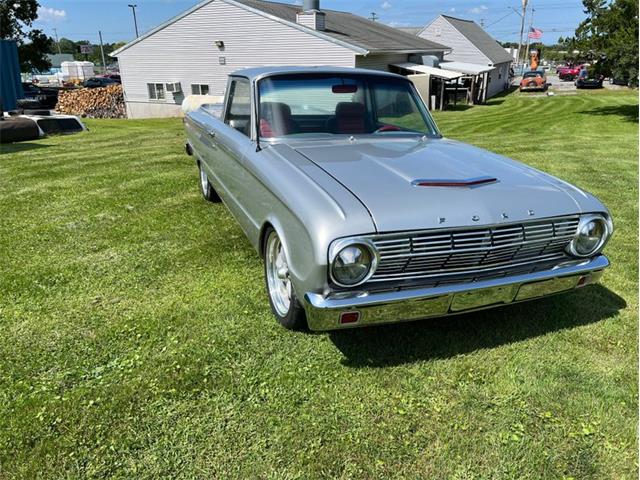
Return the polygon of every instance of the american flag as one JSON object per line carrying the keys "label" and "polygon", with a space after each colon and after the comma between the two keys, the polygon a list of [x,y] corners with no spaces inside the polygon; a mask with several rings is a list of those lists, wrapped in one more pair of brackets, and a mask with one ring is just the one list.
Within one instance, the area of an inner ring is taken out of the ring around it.
{"label": "american flag", "polygon": [[536,28],[530,27],[530,30],[528,34],[528,38],[531,39],[540,39],[543,33],[544,32]]}

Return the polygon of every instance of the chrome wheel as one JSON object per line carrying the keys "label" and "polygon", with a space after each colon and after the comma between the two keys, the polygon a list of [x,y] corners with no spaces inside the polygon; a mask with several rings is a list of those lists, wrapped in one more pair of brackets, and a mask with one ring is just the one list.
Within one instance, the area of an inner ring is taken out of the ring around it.
{"label": "chrome wheel", "polygon": [[285,317],[288,313],[291,305],[292,289],[291,282],[289,276],[289,268],[282,244],[277,234],[272,231],[268,238],[265,259],[267,283],[270,297],[273,305],[276,311],[281,317]]}
{"label": "chrome wheel", "polygon": [[200,179],[202,192],[206,195],[207,193],[208,186],[209,184],[207,176],[201,164],[199,170],[200,175]]}

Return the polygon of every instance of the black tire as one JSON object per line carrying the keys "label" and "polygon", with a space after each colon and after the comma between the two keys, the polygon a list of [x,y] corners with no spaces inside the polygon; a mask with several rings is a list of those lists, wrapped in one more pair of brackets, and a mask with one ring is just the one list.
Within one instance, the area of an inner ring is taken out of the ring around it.
{"label": "black tire", "polygon": [[199,174],[199,183],[201,192],[205,200],[215,203],[219,203],[221,200],[217,193],[208,180],[207,175],[202,166],[201,162],[198,162]]}
{"label": "black tire", "polygon": [[269,280],[270,276],[268,263],[270,262],[269,258],[271,245],[271,241],[275,239],[279,244],[280,242],[278,235],[273,228],[269,228],[265,233],[263,242],[264,262],[264,273],[266,292],[271,309],[279,324],[285,328],[291,330],[303,330],[307,329],[307,323],[305,311],[292,286],[289,289],[290,293],[288,310],[284,312],[282,306],[277,307],[273,299]]}

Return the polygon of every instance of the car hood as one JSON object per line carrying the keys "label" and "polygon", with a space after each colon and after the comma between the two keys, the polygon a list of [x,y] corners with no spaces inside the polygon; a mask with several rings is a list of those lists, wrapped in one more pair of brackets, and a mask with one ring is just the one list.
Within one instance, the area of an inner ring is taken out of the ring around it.
{"label": "car hood", "polygon": [[[385,232],[419,229],[471,226],[513,222],[578,213],[582,212],[580,201],[593,197],[560,180],[512,160],[466,144],[446,139],[371,139],[359,139],[310,142],[289,145],[329,174],[357,197],[369,211],[378,231]],[[473,186],[414,186],[415,179],[464,181],[482,177],[494,177],[496,182]]]}

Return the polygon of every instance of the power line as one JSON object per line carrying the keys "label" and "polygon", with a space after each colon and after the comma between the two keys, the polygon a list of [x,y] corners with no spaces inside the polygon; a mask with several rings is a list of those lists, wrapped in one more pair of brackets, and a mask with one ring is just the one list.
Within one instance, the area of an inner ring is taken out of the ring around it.
{"label": "power line", "polygon": [[513,12],[509,12],[508,14],[493,22],[485,27],[486,28],[488,28],[496,24],[513,14]]}

